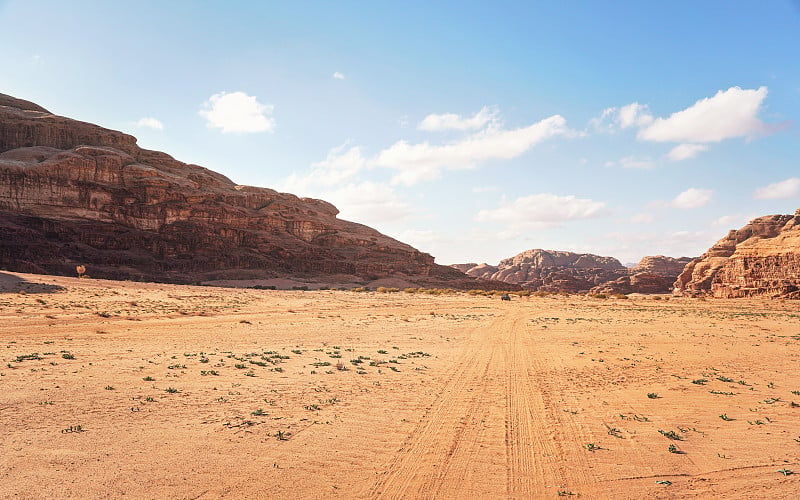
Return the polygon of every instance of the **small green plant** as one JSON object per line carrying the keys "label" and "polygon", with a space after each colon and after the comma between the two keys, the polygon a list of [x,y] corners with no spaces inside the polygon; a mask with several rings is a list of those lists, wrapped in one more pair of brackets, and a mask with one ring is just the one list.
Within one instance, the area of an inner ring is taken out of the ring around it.
{"label": "small green plant", "polygon": [[147,402],[155,402],[156,400],[152,397],[146,397],[145,400]]}
{"label": "small green plant", "polygon": [[677,447],[676,445],[672,444],[671,443],[668,449],[669,452],[675,454],[679,454],[680,452]]}
{"label": "small green plant", "polygon": [[246,369],[247,367],[247,365],[239,363],[240,364],[235,364],[234,367],[238,369]]}
{"label": "small green plant", "polygon": [[672,484],[672,482],[668,480],[656,480],[655,483],[656,484],[668,486]]}
{"label": "small green plant", "polygon": [[800,391],[794,390],[790,392],[795,395],[800,396]]}
{"label": "small green plant", "polygon": [[570,496],[572,496],[576,494],[570,491],[560,490],[557,493],[559,497]]}
{"label": "small green plant", "polygon": [[312,411],[316,411],[320,410],[320,407],[318,405],[314,404],[309,404],[311,405],[306,405],[304,408],[307,410]]}
{"label": "small green plant", "polygon": [[669,439],[676,440],[683,440],[683,437],[679,434],[672,430],[668,431],[658,430],[658,432]]}
{"label": "small green plant", "polygon": [[764,399],[764,403],[769,404],[773,404],[781,401],[781,398],[769,398],[765,400]]}
{"label": "small green plant", "polygon": [[777,472],[781,473],[785,476],[788,476],[794,474],[794,471],[784,468],[783,469],[779,469]]}
{"label": "small green plant", "polygon": [[215,370],[211,370],[205,371],[207,370],[203,370],[200,372],[202,376],[212,375],[213,376],[217,376],[220,374]]}
{"label": "small green plant", "polygon": [[264,411],[265,410],[259,408],[251,413],[251,415],[256,416],[264,416],[268,414]]}
{"label": "small green plant", "polygon": [[105,390],[115,390],[115,387],[111,386],[112,385],[107,385],[106,387],[105,385]]}
{"label": "small green plant", "polygon": [[180,392],[177,389],[173,387],[167,387],[169,388],[165,389],[165,392],[172,394]]}
{"label": "small green plant", "polygon": [[154,380],[156,379],[151,376],[147,376],[142,379],[145,381],[156,381]]}
{"label": "small green plant", "polygon": [[75,358],[76,357],[72,354],[67,352],[68,353],[62,353],[62,358],[65,359],[70,360],[74,360]]}
{"label": "small green plant", "polygon": [[650,399],[657,399],[661,397],[657,394],[659,393],[648,393],[647,396]]}
{"label": "small green plant", "polygon": [[736,394],[733,392],[718,391],[714,390],[710,390],[709,393],[717,395],[721,395],[732,396]]}
{"label": "small green plant", "polygon": [[614,427],[609,427],[608,430],[608,434],[615,437],[622,439],[623,439],[623,437],[620,430]]}
{"label": "small green plant", "polygon": [[275,437],[280,441],[284,441],[288,440],[289,436],[289,434],[280,430],[276,432]]}
{"label": "small green plant", "polygon": [[377,352],[380,354],[388,354],[388,351],[384,350],[378,350]]}
{"label": "small green plant", "polygon": [[593,452],[598,450],[602,450],[603,448],[598,445],[594,443],[588,443],[584,446],[586,447],[588,451]]}
{"label": "small green plant", "polygon": [[256,377],[255,373],[253,371],[249,371],[244,374],[244,375],[250,377]]}
{"label": "small green plant", "polygon": [[67,428],[61,430],[61,433],[78,433],[85,432],[85,428],[84,430],[81,425],[71,425]]}
{"label": "small green plant", "polygon": [[202,357],[198,360],[202,363],[207,363],[211,360],[210,359],[206,357]]}
{"label": "small green plant", "polygon": [[734,382],[734,380],[728,377],[724,376],[719,376],[718,375],[717,380],[724,382]]}
{"label": "small green plant", "polygon": [[691,381],[693,382],[691,383],[698,385],[703,385],[707,383],[709,381],[706,379],[696,379]]}
{"label": "small green plant", "polygon": [[734,421],[735,419],[729,417],[725,414],[722,414],[718,416],[725,421]]}
{"label": "small green plant", "polygon": [[747,420],[748,424],[753,425],[765,425],[765,424],[762,420],[758,419],[757,419],[754,421]]}

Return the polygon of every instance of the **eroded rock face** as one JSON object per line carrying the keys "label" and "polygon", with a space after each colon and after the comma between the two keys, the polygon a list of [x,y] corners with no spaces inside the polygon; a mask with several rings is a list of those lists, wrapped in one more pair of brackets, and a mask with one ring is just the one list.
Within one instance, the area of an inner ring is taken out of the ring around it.
{"label": "eroded rock face", "polygon": [[757,218],[738,230],[732,230],[700,257],[690,262],[674,283],[674,293],[678,295],[693,296],[705,295],[723,298],[732,298],[758,296],[800,298],[800,209],[793,215],[773,215]]}
{"label": "eroded rock face", "polygon": [[133,136],[56,115],[32,103],[0,94],[0,232],[0,267],[15,271],[74,274],[76,264],[86,264],[90,276],[189,283],[210,279],[249,279],[289,275],[351,275],[372,279],[388,276],[417,276],[430,285],[478,288],[482,285],[451,268],[434,264],[433,257],[360,224],[337,219],[337,209],[327,202],[280,193],[270,189],[236,185],[226,177],[202,167],[179,162],[166,154],[139,148]]}
{"label": "eroded rock face", "polygon": [[674,283],[685,267],[692,259],[688,257],[675,258],[659,255],[643,257],[637,266],[629,270],[629,275],[620,277],[616,279],[602,284],[592,289],[589,293],[598,294],[623,294],[638,293],[653,294],[670,293]]}
{"label": "eroded rock face", "polygon": [[589,254],[533,249],[501,261],[498,266],[481,264],[468,269],[466,273],[470,275],[519,285],[524,288],[536,291],[559,292],[585,292],[598,285],[627,274],[627,270],[617,259]]}

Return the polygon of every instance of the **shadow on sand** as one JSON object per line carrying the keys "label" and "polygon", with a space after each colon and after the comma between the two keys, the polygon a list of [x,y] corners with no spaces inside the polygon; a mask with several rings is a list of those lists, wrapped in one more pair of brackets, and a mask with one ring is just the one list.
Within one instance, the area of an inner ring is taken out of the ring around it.
{"label": "shadow on sand", "polygon": [[16,293],[23,292],[33,294],[55,293],[65,290],[63,286],[31,282],[25,280],[15,275],[0,272],[0,293]]}

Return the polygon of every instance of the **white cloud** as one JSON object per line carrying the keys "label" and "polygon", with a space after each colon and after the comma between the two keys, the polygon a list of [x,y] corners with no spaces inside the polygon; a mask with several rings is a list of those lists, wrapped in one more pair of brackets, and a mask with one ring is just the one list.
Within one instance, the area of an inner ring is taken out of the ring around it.
{"label": "white cloud", "polygon": [[212,95],[203,105],[204,109],[200,110],[199,114],[206,118],[208,128],[221,128],[223,133],[238,133],[271,132],[275,129],[275,120],[271,117],[274,106],[259,103],[256,97],[239,91],[230,93],[223,92]]}
{"label": "white cloud", "polygon": [[620,127],[624,129],[634,126],[640,127],[648,125],[653,122],[653,117],[650,113],[647,105],[642,105],[637,102],[635,102],[618,109],[616,120]]}
{"label": "white cloud", "polygon": [[746,216],[739,214],[734,214],[732,215],[728,215],[722,216],[712,221],[711,225],[716,227],[733,228],[740,228],[755,217],[750,216]]}
{"label": "white cloud", "polygon": [[472,188],[472,192],[477,193],[484,193],[495,192],[499,189],[495,186],[477,186]]}
{"label": "white cloud", "polygon": [[502,130],[492,127],[455,142],[443,145],[431,145],[428,141],[418,144],[410,144],[405,141],[400,141],[379,153],[373,161],[376,166],[399,171],[392,180],[392,184],[413,185],[423,180],[432,180],[438,178],[444,169],[453,170],[473,168],[486,161],[511,159],[519,156],[537,144],[549,138],[573,133],[566,127],[566,121],[561,115],[555,115],[527,127],[511,130]]}
{"label": "white cloud", "polygon": [[605,203],[586,199],[579,199],[572,195],[562,196],[546,193],[541,193],[518,198],[511,202],[504,201],[499,208],[488,210],[480,210],[475,219],[480,222],[492,222],[505,224],[512,228],[518,228],[551,227],[563,222],[597,217],[603,214],[605,207]]}
{"label": "white cloud", "polygon": [[330,150],[325,160],[313,163],[311,172],[305,175],[290,174],[282,188],[290,192],[307,192],[313,186],[319,186],[329,188],[342,183],[352,181],[358,173],[367,167],[367,161],[362,154],[360,147],[356,146],[349,147],[347,142]]}
{"label": "white cloud", "polygon": [[350,183],[335,190],[324,192],[321,198],[334,204],[340,211],[340,218],[370,225],[397,221],[404,219],[413,213],[411,206],[400,199],[393,189],[387,185],[368,181],[362,181],[357,183]]}
{"label": "white cloud", "polygon": [[671,206],[675,208],[688,209],[702,207],[709,203],[713,195],[713,191],[708,189],[690,188],[676,196],[670,203]]}
{"label": "white cloud", "polygon": [[794,177],[756,189],[753,194],[753,199],[782,199],[794,197],[800,194],[800,178]]}
{"label": "white cloud", "polygon": [[437,131],[456,130],[460,131],[477,130],[484,128],[488,123],[496,123],[498,113],[496,108],[484,107],[471,117],[465,118],[456,114],[430,114],[423,119],[418,126],[418,129],[428,131]]}
{"label": "white cloud", "polygon": [[345,75],[342,73],[337,71],[333,73],[332,78],[340,80],[345,80]]}
{"label": "white cloud", "polygon": [[155,118],[150,117],[142,118],[136,122],[136,126],[142,128],[150,128],[158,130],[163,130],[164,126],[162,122]]}
{"label": "white cloud", "polygon": [[673,161],[680,161],[692,158],[696,156],[700,153],[706,151],[708,147],[702,144],[694,144],[684,143],[673,148],[668,154],[668,158]]}
{"label": "white cloud", "polygon": [[655,166],[654,162],[648,158],[637,158],[633,156],[629,156],[620,160],[620,164],[623,168],[636,169],[649,169]]}
{"label": "white cloud", "polygon": [[715,96],[699,100],[693,105],[666,118],[659,118],[638,132],[638,137],[643,140],[659,142],[701,143],[716,142],[735,137],[750,137],[765,132],[766,128],[763,122],[757,116],[763,101],[767,95],[767,88],[763,86],[758,89],[742,89],[738,87],[732,87],[725,91],[719,90]]}
{"label": "white cloud", "polygon": [[648,125],[653,121],[653,117],[650,113],[648,106],[636,102],[620,107],[613,107],[604,109],[600,116],[591,120],[589,124],[596,131],[601,132],[614,133],[618,128],[625,129],[635,126],[640,127]]}
{"label": "white cloud", "polygon": [[649,213],[640,213],[636,214],[630,218],[630,223],[643,224],[651,224],[654,220],[654,216]]}

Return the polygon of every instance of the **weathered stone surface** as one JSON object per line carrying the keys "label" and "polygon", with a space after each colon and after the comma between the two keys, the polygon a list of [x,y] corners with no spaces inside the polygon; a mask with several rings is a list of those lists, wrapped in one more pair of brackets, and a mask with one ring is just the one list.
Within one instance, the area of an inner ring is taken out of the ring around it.
{"label": "weathered stone surface", "polygon": [[793,215],[773,215],[756,218],[740,229],[731,231],[708,250],[705,254],[689,263],[674,284],[674,294],[692,296],[706,295],[723,298],[732,298],[758,296],[800,298],[800,209]]}
{"label": "weathered stone surface", "polygon": [[533,249],[501,261],[498,266],[483,264],[471,268],[466,271],[468,275],[516,284],[531,290],[553,292],[585,292],[598,285],[627,274],[627,270],[617,259],[589,254],[579,254],[570,252]]}
{"label": "weathered stone surface", "polygon": [[87,274],[97,277],[189,283],[212,279],[249,279],[296,275],[351,275],[369,280],[388,276],[411,277],[426,285],[466,288],[496,287],[498,283],[479,283],[454,269],[436,264],[431,256],[365,226],[337,218],[337,208],[324,201],[298,197],[269,189],[237,185],[223,175],[199,166],[182,163],[163,153],[139,148],[133,136],[56,115],[32,103],[0,94],[0,232],[0,268],[19,271],[74,275],[76,263],[88,266]]}
{"label": "weathered stone surface", "polygon": [[685,267],[692,259],[688,257],[675,258],[660,255],[643,257],[636,267],[629,269],[630,274],[602,284],[589,291],[593,294],[619,294],[642,293],[649,294],[670,293],[675,281]]}

